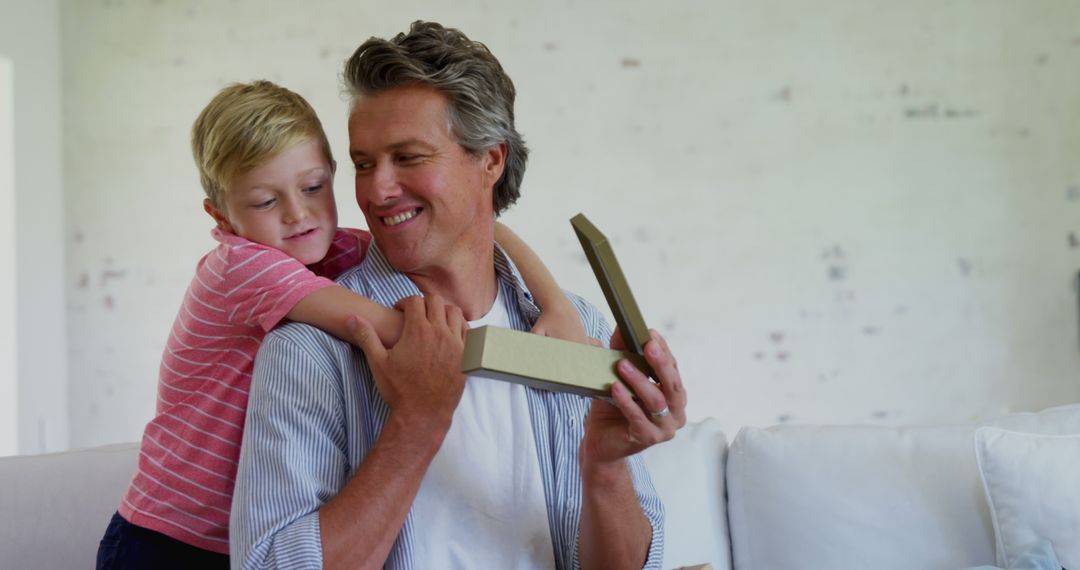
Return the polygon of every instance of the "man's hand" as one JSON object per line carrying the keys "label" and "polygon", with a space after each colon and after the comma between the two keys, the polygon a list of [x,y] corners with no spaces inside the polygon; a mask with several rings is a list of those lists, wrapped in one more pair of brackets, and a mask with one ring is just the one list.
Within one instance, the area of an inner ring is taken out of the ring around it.
{"label": "man's hand", "polygon": [[465,379],[460,369],[467,324],[459,307],[448,304],[438,295],[424,297],[410,297],[400,300],[395,307],[404,312],[404,324],[400,339],[394,347],[388,350],[384,348],[370,323],[355,315],[348,317],[347,326],[354,338],[354,344],[361,347],[365,353],[379,391],[393,413],[420,420],[442,420],[447,428],[463,392]]}
{"label": "man's hand", "polygon": [[400,300],[396,307],[404,312],[404,323],[399,341],[389,350],[385,349],[371,324],[356,316],[349,316],[345,323],[353,344],[364,349],[377,388],[391,411],[374,446],[367,454],[348,483],[318,511],[324,568],[383,568],[397,538],[432,459],[442,444],[463,391],[465,378],[459,371],[467,325],[460,309],[433,295],[426,297],[412,297]]}
{"label": "man's hand", "polygon": [[[658,443],[670,440],[686,422],[685,410],[687,398],[676,361],[663,337],[656,330],[650,330],[651,339],[645,346],[645,358],[657,375],[659,383],[655,383],[625,358],[618,363],[617,370],[622,382],[612,385],[612,401],[594,400],[585,422],[585,433],[579,454],[583,466],[595,466],[620,460]],[[620,350],[626,348],[617,328],[611,338],[611,348]]]}

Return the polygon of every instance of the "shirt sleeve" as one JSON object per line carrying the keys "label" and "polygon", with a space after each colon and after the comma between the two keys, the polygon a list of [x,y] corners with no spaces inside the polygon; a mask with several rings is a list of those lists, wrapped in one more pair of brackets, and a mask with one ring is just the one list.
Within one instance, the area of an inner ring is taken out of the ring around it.
{"label": "shirt sleeve", "polygon": [[270,568],[321,569],[323,559],[318,510],[336,495],[347,481],[349,470],[345,447],[346,433],[341,405],[343,396],[336,368],[344,356],[335,353],[345,350],[326,334],[306,325],[289,324],[268,335],[256,358],[230,520],[231,568],[247,570]]}
{"label": "shirt sleeve", "polygon": [[275,248],[245,241],[241,243],[224,245],[225,257],[216,272],[222,279],[222,284],[218,293],[223,296],[228,310],[227,318],[230,323],[247,326],[258,326],[267,332],[277,325],[301,299],[322,288],[336,285],[332,280],[317,275],[294,258]]}
{"label": "shirt sleeve", "polygon": [[658,570],[662,568],[664,545],[664,521],[665,513],[663,505],[654,487],[641,455],[637,454],[627,459],[638,502],[651,527],[652,535],[648,555],[643,568]]}

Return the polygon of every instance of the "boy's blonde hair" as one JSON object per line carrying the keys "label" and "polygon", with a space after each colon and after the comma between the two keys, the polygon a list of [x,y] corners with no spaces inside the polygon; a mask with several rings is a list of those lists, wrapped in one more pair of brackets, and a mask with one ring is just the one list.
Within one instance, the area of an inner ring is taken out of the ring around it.
{"label": "boy's blonde hair", "polygon": [[200,113],[192,128],[192,150],[204,190],[211,203],[217,208],[222,208],[223,195],[229,183],[238,175],[248,171],[297,144],[312,140],[320,142],[328,163],[333,164],[332,154],[322,125],[311,106],[300,95],[268,81],[261,80],[246,84],[233,84],[221,90]]}

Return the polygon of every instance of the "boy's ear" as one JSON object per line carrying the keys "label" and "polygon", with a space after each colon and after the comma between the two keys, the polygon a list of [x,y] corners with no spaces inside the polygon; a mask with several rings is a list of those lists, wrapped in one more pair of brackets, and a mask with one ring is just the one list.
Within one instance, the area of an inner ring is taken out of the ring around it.
{"label": "boy's ear", "polygon": [[205,198],[203,203],[204,209],[216,222],[218,229],[232,233],[235,233],[226,215],[215,207],[212,203],[209,198]]}

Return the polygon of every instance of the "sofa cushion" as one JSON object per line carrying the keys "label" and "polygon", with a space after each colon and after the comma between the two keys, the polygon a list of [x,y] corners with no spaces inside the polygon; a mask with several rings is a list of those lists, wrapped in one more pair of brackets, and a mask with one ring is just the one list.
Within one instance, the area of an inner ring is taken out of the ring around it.
{"label": "sofa cushion", "polygon": [[1031,545],[1048,539],[1061,564],[1068,568],[1080,568],[1080,481],[1080,435],[1048,435],[1021,433],[983,426],[976,433],[976,455],[994,526],[998,565],[1009,566]]}
{"label": "sofa cushion", "polygon": [[[974,425],[910,427],[848,426],[779,426],[766,429],[743,428],[729,448],[727,474],[731,543],[735,569],[760,570],[795,568],[933,570],[994,564],[993,531],[973,452]],[[1080,404],[1040,412],[1008,415],[985,424],[1023,431],[1041,433],[1080,433]]]}
{"label": "sofa cushion", "polygon": [[[0,458],[0,514],[0,568],[84,568],[93,566],[98,543],[134,471],[138,452],[137,442],[61,453]],[[714,570],[728,570],[730,566],[724,493],[724,461],[728,442],[715,420],[686,425],[671,442],[651,448],[643,454],[655,486],[667,508],[665,568],[709,562]]]}
{"label": "sofa cushion", "polygon": [[701,422],[689,424],[677,433],[673,441],[647,449],[643,455],[655,487],[664,504],[666,515],[664,568],[672,568],[709,563],[714,570],[726,570],[730,568],[730,561],[724,488],[724,464],[728,441],[715,420],[707,419]]}
{"label": "sofa cushion", "polygon": [[134,472],[138,453],[138,443],[129,443],[61,453],[0,458],[0,550],[0,568],[93,568],[98,543]]}

